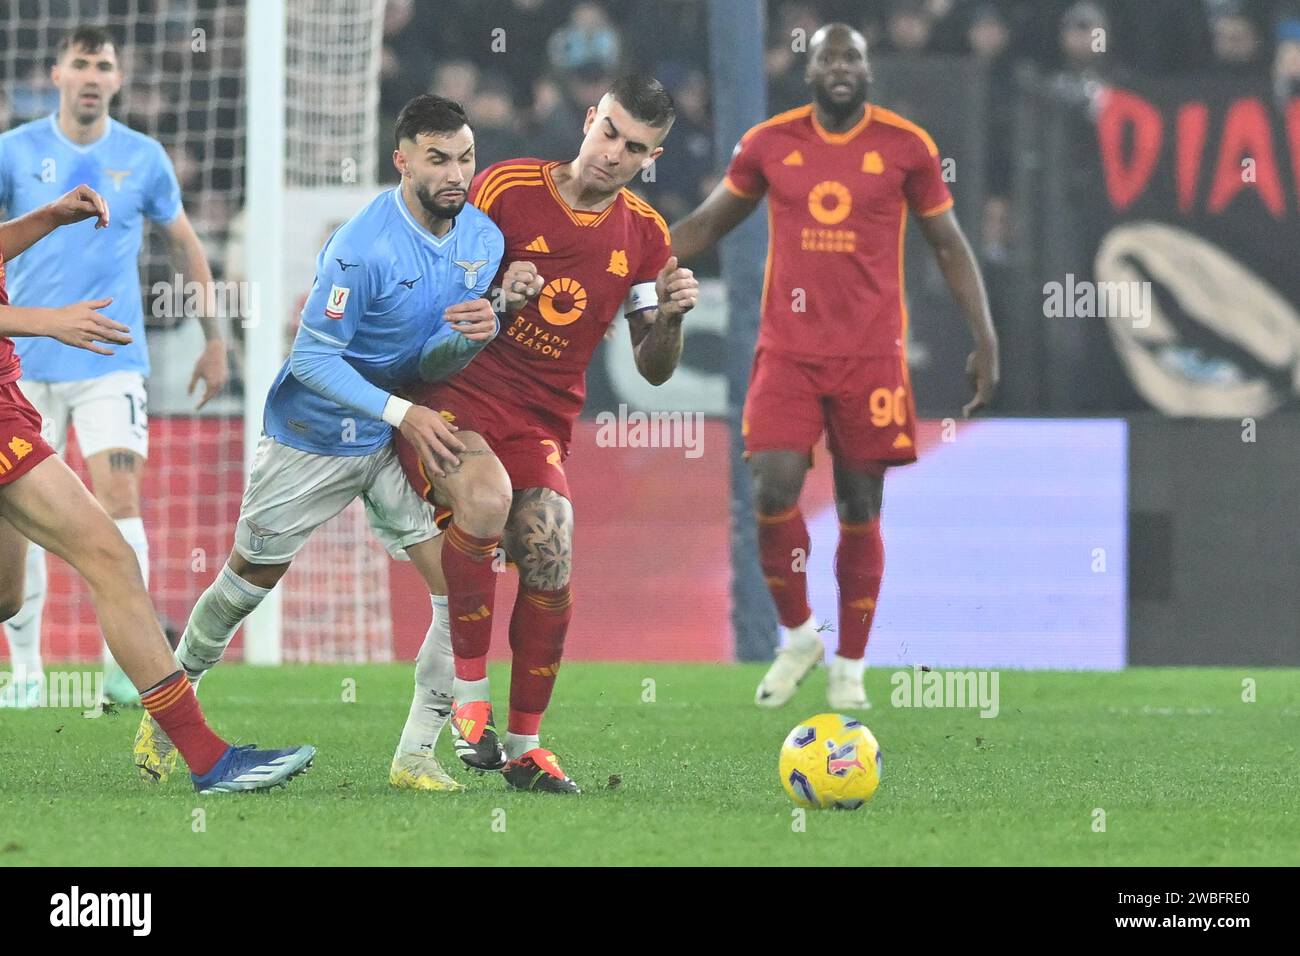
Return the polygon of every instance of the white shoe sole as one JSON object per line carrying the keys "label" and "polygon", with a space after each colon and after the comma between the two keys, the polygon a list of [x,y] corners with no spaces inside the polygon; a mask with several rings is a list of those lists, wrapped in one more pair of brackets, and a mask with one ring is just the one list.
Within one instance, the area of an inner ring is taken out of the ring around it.
{"label": "white shoe sole", "polygon": [[[761,708],[774,709],[786,705],[794,696],[803,682],[822,660],[823,653],[819,645],[815,658],[810,654],[807,662],[803,667],[802,672],[795,680],[793,686],[786,692],[766,690],[771,670],[766,674],[757,689],[755,696],[755,704]],[[774,662],[773,669],[777,666]]]}

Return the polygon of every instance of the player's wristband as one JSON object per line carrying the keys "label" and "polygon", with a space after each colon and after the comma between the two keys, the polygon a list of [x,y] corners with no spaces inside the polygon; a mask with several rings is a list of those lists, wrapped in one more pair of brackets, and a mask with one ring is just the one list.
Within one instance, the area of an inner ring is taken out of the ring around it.
{"label": "player's wristband", "polygon": [[395,395],[390,395],[385,406],[382,416],[383,420],[395,428],[400,427],[408,410],[412,407],[412,403]]}

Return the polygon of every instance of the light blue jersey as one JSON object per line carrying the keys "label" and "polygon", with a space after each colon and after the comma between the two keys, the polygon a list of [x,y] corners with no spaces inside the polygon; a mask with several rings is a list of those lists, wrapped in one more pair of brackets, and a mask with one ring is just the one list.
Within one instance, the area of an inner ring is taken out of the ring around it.
{"label": "light blue jersey", "polygon": [[305,452],[337,456],[367,455],[391,440],[392,428],[381,419],[392,389],[421,380],[442,377],[465,365],[484,344],[471,343],[442,320],[448,306],[482,297],[497,273],[504,251],[504,236],[490,218],[467,203],[443,238],[437,238],[415,220],[396,187],[378,196],[332,234],[317,260],[315,284],[301,314],[301,323],[291,354],[269,391],[264,414],[264,432],[277,441]]}
{"label": "light blue jersey", "polygon": [[169,225],[182,211],[180,189],[170,160],[160,143],[109,118],[104,136],[84,146],[71,142],[59,129],[56,115],[29,122],[0,136],[0,204],[12,219],[51,202],[78,185],[86,184],[104,196],[109,206],[111,226],[97,232],[92,219],[58,229],[7,265],[10,298],[15,306],[58,307],[81,301],[112,297],[113,302],[101,312],[130,328],[133,343],[115,347],[113,356],[99,355],[38,336],[16,340],[25,379],[46,382],[85,380],[125,370],[149,375],[138,265],[145,219]]}

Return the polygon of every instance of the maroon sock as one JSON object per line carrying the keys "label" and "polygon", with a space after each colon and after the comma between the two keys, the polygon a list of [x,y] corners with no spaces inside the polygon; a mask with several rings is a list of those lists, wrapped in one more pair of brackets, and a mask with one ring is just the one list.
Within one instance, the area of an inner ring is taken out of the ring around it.
{"label": "maroon sock", "polygon": [[804,624],[812,616],[808,600],[805,568],[810,551],[810,538],[800,509],[796,506],[788,511],[773,515],[758,514],[758,541],[762,571],[775,603],[780,623],[788,629]]}
{"label": "maroon sock", "polygon": [[835,560],[835,570],[839,595],[839,625],[837,654],[844,658],[861,659],[864,655],[880,589],[884,566],[884,551],[878,516],[874,521],[860,524],[840,524],[841,533]]}
{"label": "maroon sock", "polygon": [[486,658],[491,641],[492,621],[497,576],[492,560],[500,543],[500,536],[481,538],[467,534],[453,520],[447,530],[442,555],[442,567],[448,590],[448,609],[456,677],[465,680],[480,680],[486,678]]}
{"label": "maroon sock", "polygon": [[572,594],[568,584],[556,590],[538,590],[529,588],[521,582],[510,624],[510,642],[513,654],[510,693],[509,732],[524,735],[537,735],[542,715],[549,704],[560,665],[565,637],[572,614]]}
{"label": "maroon sock", "polygon": [[192,771],[201,776],[209,772],[231,745],[209,728],[190,683],[181,669],[141,694],[141,703],[176,746]]}

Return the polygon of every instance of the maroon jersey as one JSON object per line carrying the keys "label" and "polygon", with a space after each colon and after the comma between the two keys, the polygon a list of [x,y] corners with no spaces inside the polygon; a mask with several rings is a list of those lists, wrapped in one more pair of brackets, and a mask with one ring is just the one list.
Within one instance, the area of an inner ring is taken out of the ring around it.
{"label": "maroon jersey", "polygon": [[[0,385],[8,384],[18,380],[21,373],[21,366],[12,340],[7,337],[0,337]],[[9,302],[6,288],[3,250],[0,250],[0,306],[7,306]]]}
{"label": "maroon jersey", "polygon": [[909,210],[922,218],[940,214],[953,205],[941,174],[937,147],[925,131],[889,110],[869,104],[860,123],[839,134],[823,129],[811,104],[776,116],[750,129],[738,144],[724,182],[738,196],[753,198],[768,194],[770,230],[758,346],[793,355],[824,357],[900,357],[906,337],[907,317],[903,285],[903,238]]}
{"label": "maroon jersey", "polygon": [[560,196],[551,174],[560,163],[533,159],[518,159],[494,164],[475,176],[468,199],[495,222],[506,238],[501,273],[514,261],[532,261],[546,284],[543,289],[453,381],[533,413],[554,425],[566,442],[585,399],[585,373],[595,349],[618,314],[658,307],[654,281],[670,255],[670,234],[664,219],[647,203],[624,188],[604,210],[593,212],[572,209]]}

